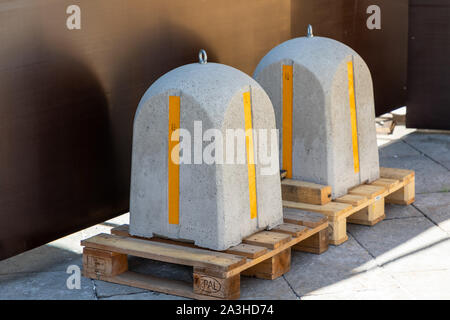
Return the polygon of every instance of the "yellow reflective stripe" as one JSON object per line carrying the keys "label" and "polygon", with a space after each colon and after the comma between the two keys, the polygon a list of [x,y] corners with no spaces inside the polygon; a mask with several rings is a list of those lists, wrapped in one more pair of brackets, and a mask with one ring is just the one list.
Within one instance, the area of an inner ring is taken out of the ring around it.
{"label": "yellow reflective stripe", "polygon": [[168,218],[169,224],[179,224],[179,131],[175,132],[180,126],[180,96],[169,96],[169,109],[168,113],[169,117],[168,124]]}
{"label": "yellow reflective stripe", "polygon": [[287,173],[287,178],[292,179],[292,132],[293,110],[293,67],[288,65],[283,65],[283,107],[282,116],[283,120],[282,137],[283,137],[282,142],[282,167]]}
{"label": "yellow reflective stripe", "polygon": [[252,116],[251,97],[250,92],[246,92],[243,94],[244,110],[245,120],[246,142],[246,147],[248,170],[249,199],[250,209],[250,215],[251,219],[257,218],[257,209],[256,186],[256,175],[255,171],[254,150],[254,145],[252,127]]}
{"label": "yellow reflective stripe", "polygon": [[354,80],[354,71],[353,62],[349,61],[347,65],[348,69],[348,82],[350,105],[351,126],[352,132],[352,137],[353,157],[354,169],[355,173],[359,173],[360,169],[359,161],[358,138],[357,128],[356,107],[355,97]]}

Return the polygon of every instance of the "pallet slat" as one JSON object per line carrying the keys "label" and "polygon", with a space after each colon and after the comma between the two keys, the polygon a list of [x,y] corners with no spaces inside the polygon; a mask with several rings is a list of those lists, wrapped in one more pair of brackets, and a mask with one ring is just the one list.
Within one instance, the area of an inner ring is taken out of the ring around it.
{"label": "pallet slat", "polygon": [[381,178],[394,179],[399,180],[405,184],[407,184],[411,179],[415,177],[415,172],[412,170],[401,169],[380,167],[380,176]]}
{"label": "pallet slat", "polygon": [[283,201],[283,206],[285,207],[298,209],[306,211],[310,211],[320,213],[326,215],[330,217],[337,217],[349,211],[353,208],[352,205],[342,203],[332,202],[328,203],[324,205],[317,205],[304,203],[300,203],[288,201]]}
{"label": "pallet slat", "polygon": [[267,231],[263,231],[252,235],[244,239],[243,242],[244,243],[257,246],[261,246],[265,247],[269,249],[276,249],[282,245],[290,241],[292,236],[286,234],[274,232]]}
{"label": "pallet slat", "polygon": [[376,197],[381,195],[386,192],[386,188],[381,186],[371,185],[361,185],[356,187],[349,190],[349,194],[364,196],[370,199],[372,199]]}
{"label": "pallet slat", "polygon": [[202,300],[210,300],[219,299],[214,297],[205,295],[197,294],[193,292],[192,283],[189,283],[177,280],[155,277],[150,275],[142,274],[130,271],[128,271],[113,277],[103,276],[99,276],[97,280],[100,280],[123,285],[159,292],[167,294]]}
{"label": "pallet slat", "polygon": [[390,193],[402,187],[403,186],[402,182],[396,179],[393,179],[381,178],[371,183],[371,185],[381,186],[386,188]]}
{"label": "pallet slat", "polygon": [[256,246],[242,243],[227,250],[225,251],[228,253],[243,256],[248,258],[253,259],[257,258],[267,253],[268,249],[266,247]]}
{"label": "pallet slat", "polygon": [[369,199],[365,196],[364,196],[356,194],[348,194],[334,200],[337,202],[343,203],[350,204],[353,206],[357,206],[361,205],[367,201]]}
{"label": "pallet slat", "polygon": [[283,208],[284,222],[286,223],[295,224],[308,227],[309,228],[315,228],[327,222],[328,218],[320,213],[304,211],[299,209],[289,208]]}

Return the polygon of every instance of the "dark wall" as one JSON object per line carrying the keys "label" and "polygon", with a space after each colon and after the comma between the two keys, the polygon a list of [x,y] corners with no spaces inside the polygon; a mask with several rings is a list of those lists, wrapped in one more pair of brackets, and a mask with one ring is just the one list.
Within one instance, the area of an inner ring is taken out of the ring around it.
{"label": "dark wall", "polygon": [[[132,125],[135,110],[144,92],[159,76],[180,65],[196,61],[199,48],[206,48],[210,60],[228,64],[251,74],[259,60],[269,49],[290,37],[290,0],[203,1],[199,0],[95,0],[72,1],[58,0],[0,0],[0,259],[19,253],[85,227],[105,220],[128,210]],[[82,30],[67,30],[66,25],[66,7],[75,3],[81,7]]]}
{"label": "dark wall", "polygon": [[[230,65],[251,74],[259,61],[271,48],[294,36],[304,35],[308,23],[313,23],[317,34],[332,37],[352,45],[368,61],[374,75],[378,114],[387,106],[400,105],[403,98],[404,74],[403,58],[405,43],[406,1],[298,0],[189,0],[76,0],[0,0],[0,260],[88,226],[98,223],[128,210],[132,128],[134,113],[141,97],[154,80],[175,67],[196,61],[199,48],[206,48],[210,60]],[[368,31],[365,27],[365,8],[370,3],[381,3],[383,31]],[[81,8],[82,30],[66,29],[66,7],[77,3]],[[392,23],[395,16],[399,22],[395,29]]]}
{"label": "dark wall", "polygon": [[450,130],[450,9],[450,0],[410,0],[409,50],[408,71],[408,101],[407,126],[415,128],[438,129]]}
{"label": "dark wall", "polygon": [[[315,35],[329,37],[347,44],[359,53],[368,65],[373,77],[376,108],[377,116],[406,104],[408,38],[408,0],[293,0],[292,5],[292,36],[301,36],[305,35],[308,23],[313,25]],[[366,11],[370,5],[378,5],[381,10],[381,30],[368,30],[366,23],[369,16]]]}

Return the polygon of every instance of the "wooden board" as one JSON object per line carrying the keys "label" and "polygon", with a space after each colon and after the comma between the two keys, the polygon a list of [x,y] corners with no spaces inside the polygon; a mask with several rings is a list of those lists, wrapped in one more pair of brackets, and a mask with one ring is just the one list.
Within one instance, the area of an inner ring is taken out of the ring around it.
{"label": "wooden board", "polygon": [[297,237],[304,233],[308,231],[309,229],[308,227],[302,226],[295,224],[284,223],[272,229],[273,232],[283,233],[291,235],[295,237]]}
{"label": "wooden board", "polygon": [[242,243],[238,245],[231,248],[225,251],[228,253],[246,257],[252,259],[258,258],[268,252],[268,249],[265,247],[251,245],[249,244]]}
{"label": "wooden board", "polygon": [[401,181],[396,179],[381,178],[371,183],[371,185],[381,186],[387,189],[389,193],[391,193],[397,190],[403,186],[404,185]]}
{"label": "wooden board", "polygon": [[349,190],[349,194],[358,195],[366,197],[369,199],[372,199],[378,196],[382,195],[387,191],[385,187],[374,185],[368,185],[364,184],[356,187]]}
{"label": "wooden board", "polygon": [[313,212],[309,212],[297,209],[291,208],[284,208],[284,222],[286,223],[295,224],[311,228],[315,228],[327,222],[329,218],[319,213]]}
{"label": "wooden board", "polygon": [[395,168],[390,168],[380,167],[380,177],[382,178],[393,179],[398,180],[406,184],[407,183],[415,176],[415,172],[412,170],[399,169]]}
{"label": "wooden board", "polygon": [[265,247],[271,249],[276,249],[282,245],[285,244],[291,240],[291,236],[283,233],[264,231],[262,231],[244,239],[243,242],[244,243],[252,245]]}
{"label": "wooden board", "polygon": [[334,218],[346,213],[352,209],[352,206],[348,204],[333,202],[328,203],[324,205],[319,205],[303,203],[299,203],[290,201],[283,201],[283,206],[285,207],[298,209],[306,211],[318,212],[332,218]]}
{"label": "wooden board", "polygon": [[358,206],[366,202],[369,199],[365,196],[364,196],[356,194],[349,194],[345,195],[334,200],[337,202],[343,203],[350,204],[353,206]]}

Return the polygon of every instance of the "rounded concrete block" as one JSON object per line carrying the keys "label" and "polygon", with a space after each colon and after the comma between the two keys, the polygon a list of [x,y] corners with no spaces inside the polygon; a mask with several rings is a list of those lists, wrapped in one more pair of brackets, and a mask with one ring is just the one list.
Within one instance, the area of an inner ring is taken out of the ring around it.
{"label": "rounded concrete block", "polygon": [[[222,149],[226,160],[227,129],[246,129],[243,94],[250,93],[251,101],[251,117],[253,129],[276,129],[274,110],[270,99],[258,83],[250,77],[238,70],[228,66],[212,63],[197,63],[183,66],[173,70],[160,78],[149,88],[143,97],[136,112],[134,123],[132,165],[130,208],[130,233],[137,236],[150,237],[155,236],[194,241],[197,246],[218,250],[223,250],[240,243],[242,239],[261,229],[270,228],[282,223],[282,208],[278,156],[278,141],[274,138],[275,170],[269,175],[260,171],[264,166],[256,162],[255,168],[257,215],[251,218],[249,167],[247,163],[206,163],[194,164],[194,154],[191,158],[191,164],[179,163],[179,196],[178,223],[169,223],[169,167],[168,162],[169,96],[179,96],[179,126],[191,133],[191,149],[192,155],[199,144],[194,144],[195,134],[194,126],[200,123],[204,134],[208,129],[217,129],[222,133],[224,140]],[[210,142],[204,141],[199,146],[204,150]],[[254,150],[258,154],[260,145],[255,142]],[[240,144],[235,140],[235,155]]]}
{"label": "rounded concrete block", "polygon": [[[292,155],[291,165],[292,167],[291,178],[332,186],[333,198],[339,197],[347,193],[348,189],[367,181],[371,182],[379,177],[379,160],[375,124],[373,85],[369,69],[361,57],[349,47],[332,39],[312,36],[312,29],[311,35],[286,41],[273,49],[261,60],[254,73],[254,77],[266,91],[271,99],[275,110],[277,126],[280,130],[280,166],[285,170],[289,167],[288,161],[283,162],[283,109],[292,107],[292,137],[291,141]],[[286,96],[283,66],[292,66],[292,104],[286,108]],[[356,130],[352,124],[352,93],[354,103]],[[355,169],[356,162],[359,166],[359,170]]]}

